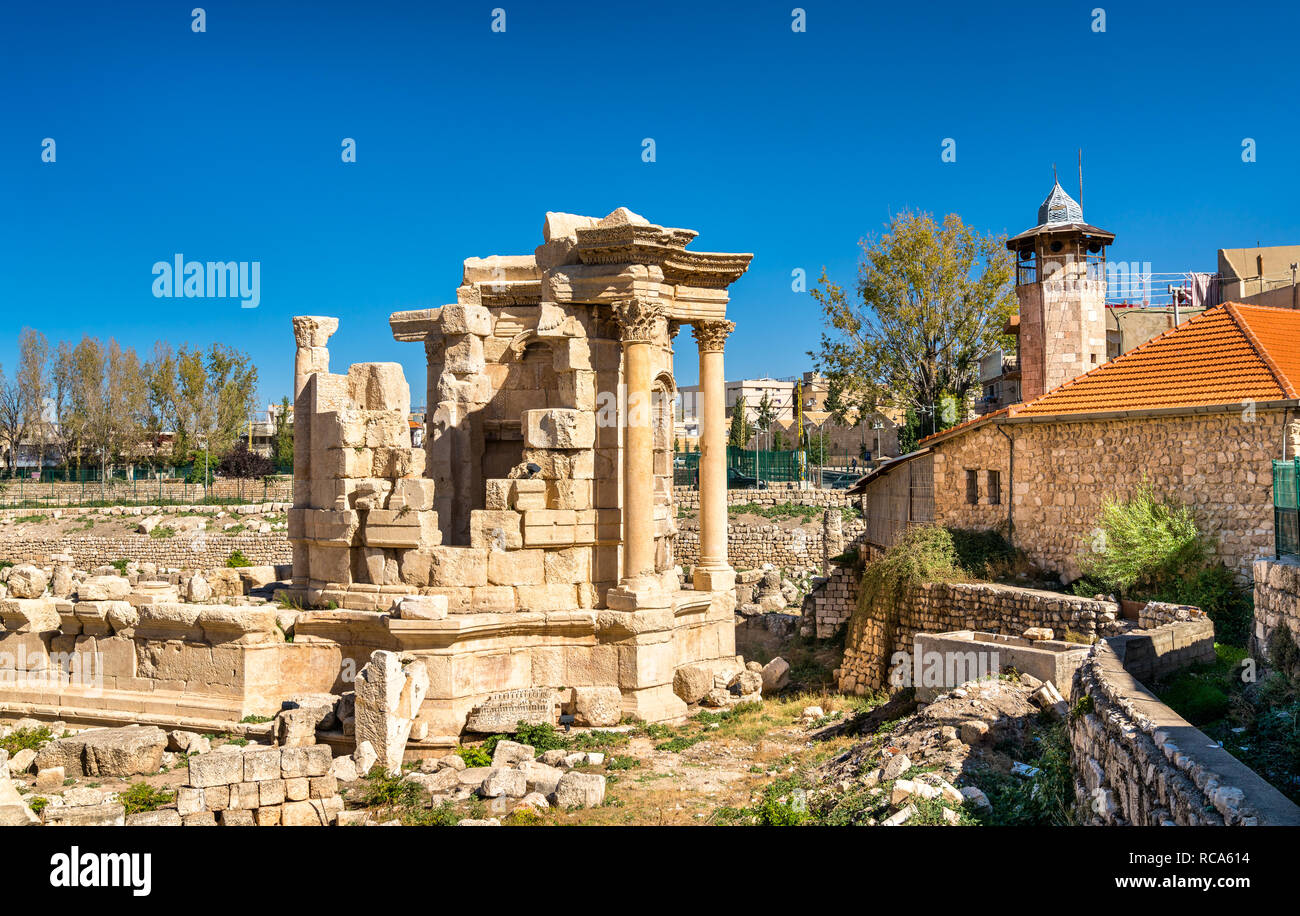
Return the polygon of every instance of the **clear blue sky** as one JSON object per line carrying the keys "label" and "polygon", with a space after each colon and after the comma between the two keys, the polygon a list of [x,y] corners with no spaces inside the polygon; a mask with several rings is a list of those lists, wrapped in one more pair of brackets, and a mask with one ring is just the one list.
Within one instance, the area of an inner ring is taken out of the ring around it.
{"label": "clear blue sky", "polygon": [[[0,289],[4,319],[0,363],[12,368],[18,329],[31,324],[53,339],[112,336],[146,355],[156,338],[204,345],[217,338],[253,353],[261,374],[261,401],[277,399],[291,386],[292,314],[336,314],[343,324],[331,343],[335,368],[366,359],[403,361],[416,403],[423,402],[423,353],[388,334],[388,313],[451,302],[465,256],[532,252],[547,209],[602,215],[623,204],[655,222],[698,229],[700,249],[754,252],[751,270],[733,288],[727,377],[802,372],[820,331],[814,302],[789,288],[793,268],[852,283],[858,241],[901,208],[957,213],[983,231],[1015,233],[1031,225],[1058,162],[1067,191],[1076,193],[1075,150],[1084,147],[1086,219],[1118,234],[1111,258],[1151,262],[1154,271],[1214,270],[1216,248],[1300,242],[1294,6],[1180,4],[1178,10],[1101,0],[1025,4],[764,2],[743,3],[333,2],[38,3],[10,0],[0,7]],[[261,306],[242,310],[233,299],[154,299],[151,266],[179,252],[198,259],[261,261]],[[678,383],[695,381],[694,348],[684,334]],[[807,32],[791,32],[794,3],[807,9]],[[357,140],[358,163],[339,160],[344,137]],[[207,32],[192,33],[190,9],[206,8]],[[493,6],[506,8],[506,32],[490,31]],[[941,163],[941,141],[956,139],[957,162]],[[1091,10],[1105,5],[1106,33],[1093,33]],[[1240,160],[1246,136],[1258,142],[1258,162]],[[57,162],[40,162],[45,137],[57,142]],[[657,141],[657,162],[640,159],[645,137]]]}

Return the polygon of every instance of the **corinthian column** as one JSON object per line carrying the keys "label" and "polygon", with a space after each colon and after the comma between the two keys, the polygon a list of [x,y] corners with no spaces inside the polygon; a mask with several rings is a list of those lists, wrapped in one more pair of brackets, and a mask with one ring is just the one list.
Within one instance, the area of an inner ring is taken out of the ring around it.
{"label": "corinthian column", "polygon": [[624,378],[627,404],[624,449],[624,494],[623,517],[624,552],[624,581],[642,581],[652,578],[655,572],[653,486],[653,412],[651,406],[651,346],[667,334],[665,310],[659,300],[631,299],[614,305],[615,316],[619,323],[624,351]]}
{"label": "corinthian column", "polygon": [[727,511],[724,344],[736,324],[726,320],[708,320],[695,323],[691,330],[698,344],[700,396],[700,451],[699,474],[700,506],[700,553],[693,579],[696,590],[713,590],[734,585],[734,572],[728,564],[727,551],[728,522]]}

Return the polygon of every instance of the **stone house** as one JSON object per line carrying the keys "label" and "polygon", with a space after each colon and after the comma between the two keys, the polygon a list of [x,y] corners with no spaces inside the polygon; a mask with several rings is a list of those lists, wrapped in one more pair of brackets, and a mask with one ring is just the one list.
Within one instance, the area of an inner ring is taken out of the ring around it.
{"label": "stone house", "polygon": [[1300,311],[1228,303],[1212,308],[1132,350],[1040,395],[926,438],[917,452],[889,464],[860,481],[851,492],[863,496],[869,542],[885,548],[906,525],[931,521],[955,528],[1002,529],[1032,560],[1070,580],[1080,575],[1078,558],[1093,543],[1098,515],[1106,496],[1126,494],[1144,482],[1192,507],[1201,525],[1216,538],[1219,558],[1246,579],[1255,560],[1273,553],[1272,459],[1293,457],[1300,437]]}

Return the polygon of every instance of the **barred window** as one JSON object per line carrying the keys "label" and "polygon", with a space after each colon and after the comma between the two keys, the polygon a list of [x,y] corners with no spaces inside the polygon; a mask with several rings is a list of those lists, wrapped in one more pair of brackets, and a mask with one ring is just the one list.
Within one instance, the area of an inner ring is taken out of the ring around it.
{"label": "barred window", "polygon": [[1000,472],[996,470],[989,470],[987,473],[987,486],[989,499],[989,503],[993,505],[997,505],[1001,503],[1000,492]]}
{"label": "barred window", "polygon": [[967,503],[973,505],[978,504],[979,498],[979,483],[977,470],[966,470],[966,499]]}

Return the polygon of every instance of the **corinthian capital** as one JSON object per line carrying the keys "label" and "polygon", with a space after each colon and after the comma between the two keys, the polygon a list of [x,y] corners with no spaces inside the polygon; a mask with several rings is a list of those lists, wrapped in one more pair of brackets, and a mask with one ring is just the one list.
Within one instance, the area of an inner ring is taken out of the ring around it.
{"label": "corinthian capital", "polygon": [[710,319],[696,322],[692,326],[692,332],[697,342],[699,350],[703,352],[719,352],[723,350],[727,338],[735,327],[735,323],[731,321],[722,319]]}
{"label": "corinthian capital", "polygon": [[620,326],[622,340],[630,342],[653,342],[661,339],[667,335],[667,310],[660,300],[635,298],[620,301],[613,304],[613,313]]}

